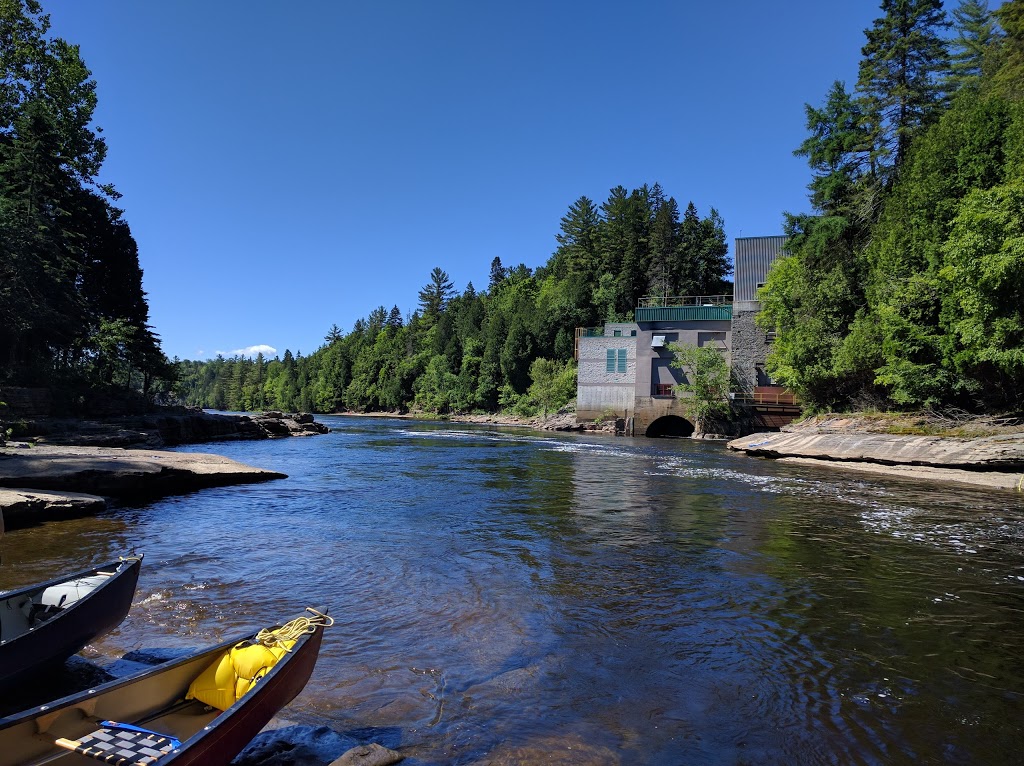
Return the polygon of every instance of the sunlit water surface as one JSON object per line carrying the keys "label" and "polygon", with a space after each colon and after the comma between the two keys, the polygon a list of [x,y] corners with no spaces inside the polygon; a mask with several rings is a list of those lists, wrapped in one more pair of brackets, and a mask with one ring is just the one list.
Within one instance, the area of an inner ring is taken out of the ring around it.
{"label": "sunlit water surface", "polygon": [[338,623],[327,632],[314,678],[284,714],[289,720],[350,732],[374,732],[417,764],[762,764],[1020,763],[1024,737],[1024,502],[1013,493],[913,483],[765,462],[730,453],[720,444],[548,434],[409,421],[323,417],[333,432],[322,437],[190,446],[289,474],[284,481],[203,491],[139,506],[114,508],[100,516],[9,532],[3,543],[0,589],[37,581],[137,550],[146,553],[135,604],[123,626],[85,651],[103,663],[138,648],[202,646],[317,605],[326,605]]}

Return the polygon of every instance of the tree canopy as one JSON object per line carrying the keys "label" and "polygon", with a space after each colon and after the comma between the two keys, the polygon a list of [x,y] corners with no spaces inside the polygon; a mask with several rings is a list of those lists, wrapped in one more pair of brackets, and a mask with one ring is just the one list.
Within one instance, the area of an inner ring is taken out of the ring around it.
{"label": "tree canopy", "polygon": [[1021,234],[1021,185],[1024,181],[1024,113],[1020,83],[1024,82],[1024,0],[1008,0],[992,15],[984,3],[966,0],[954,12],[953,57],[946,57],[943,33],[948,21],[934,0],[885,0],[881,17],[868,32],[857,90],[853,95],[836,82],[822,108],[807,107],[808,138],[797,150],[811,165],[810,197],[813,213],[787,216],[788,254],[772,268],[762,293],[762,326],[778,333],[767,367],[774,378],[797,391],[812,408],[880,407],[885,408],[957,407],[976,412],[1018,410],[1024,405],[1024,333]]}
{"label": "tree canopy", "polygon": [[96,85],[76,46],[49,34],[50,22],[37,0],[1,0],[0,5],[0,243],[0,382],[28,384],[73,383],[130,385],[148,391],[154,381],[172,375],[149,320],[137,246],[121,211],[114,204],[119,196],[112,186],[97,181],[107,147],[92,119],[97,104]]}
{"label": "tree canopy", "polygon": [[504,266],[499,258],[491,259],[487,291],[477,291],[471,283],[459,294],[443,268],[434,266],[418,296],[419,305],[405,322],[397,305],[388,312],[383,305],[356,323],[348,335],[333,326],[315,353],[265,362],[244,358],[179,363],[179,396],[190,404],[244,410],[266,407],[319,411],[394,411],[412,408],[440,414],[505,409],[527,412],[557,410],[575,395],[574,329],[613,319],[630,319],[640,297],[651,294],[712,294],[731,290],[723,221],[715,209],[703,218],[691,202],[680,221],[677,203],[656,184],[629,191],[618,185],[601,206],[584,196],[571,203],[555,234],[555,249],[543,267]]}

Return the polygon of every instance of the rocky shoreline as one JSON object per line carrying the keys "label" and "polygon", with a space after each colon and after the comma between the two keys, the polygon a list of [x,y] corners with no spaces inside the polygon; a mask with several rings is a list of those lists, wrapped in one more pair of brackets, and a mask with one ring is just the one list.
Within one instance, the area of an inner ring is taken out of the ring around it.
{"label": "rocky shoreline", "polygon": [[975,436],[967,436],[896,434],[880,432],[870,419],[852,417],[832,416],[811,419],[786,426],[779,432],[761,432],[729,441],[727,447],[751,456],[777,460],[788,463],[881,474],[916,480],[953,482],[1014,491],[1024,491],[1024,432],[1018,427]]}
{"label": "rocky shoreline", "polygon": [[81,446],[30,446],[25,443],[14,443],[0,449],[0,506],[7,529],[27,526],[47,520],[94,514],[105,509],[109,499],[143,499],[185,493],[205,488],[286,478],[284,474],[247,465],[218,455]]}
{"label": "rocky shoreline", "polygon": [[19,441],[0,445],[0,512],[7,528],[23,527],[55,519],[95,514],[105,509],[110,500],[137,500],[191,492],[199,489],[286,478],[285,474],[254,467],[214,454],[169,452],[154,448],[190,443],[303,436],[326,433],[329,429],[305,413],[266,412],[259,415],[222,415],[181,408],[171,408],[135,416],[96,418],[63,418],[39,417],[18,422]]}

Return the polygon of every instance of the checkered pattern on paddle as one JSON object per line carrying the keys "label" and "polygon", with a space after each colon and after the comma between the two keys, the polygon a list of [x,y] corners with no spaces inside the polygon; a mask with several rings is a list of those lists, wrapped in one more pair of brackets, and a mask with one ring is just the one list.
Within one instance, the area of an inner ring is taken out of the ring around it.
{"label": "checkered pattern on paddle", "polygon": [[121,766],[148,766],[180,745],[180,741],[172,737],[125,724],[108,721],[103,721],[103,727],[77,740],[59,739],[55,741],[57,745],[101,761]]}

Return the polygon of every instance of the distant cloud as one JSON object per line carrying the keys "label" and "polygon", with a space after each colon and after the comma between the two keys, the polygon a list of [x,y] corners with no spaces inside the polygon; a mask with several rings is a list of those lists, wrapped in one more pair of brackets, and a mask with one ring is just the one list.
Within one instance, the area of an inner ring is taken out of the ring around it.
{"label": "distant cloud", "polygon": [[253,357],[261,353],[265,356],[276,354],[275,348],[265,344],[260,344],[230,351],[226,356],[232,356]]}

